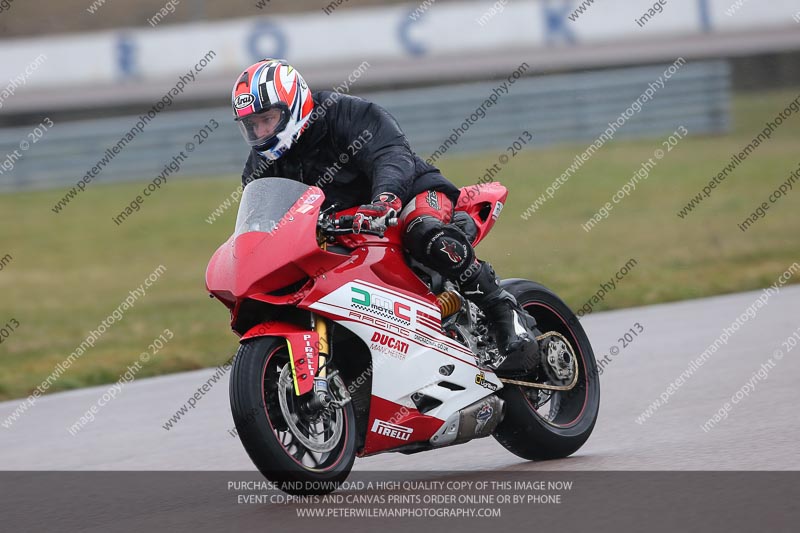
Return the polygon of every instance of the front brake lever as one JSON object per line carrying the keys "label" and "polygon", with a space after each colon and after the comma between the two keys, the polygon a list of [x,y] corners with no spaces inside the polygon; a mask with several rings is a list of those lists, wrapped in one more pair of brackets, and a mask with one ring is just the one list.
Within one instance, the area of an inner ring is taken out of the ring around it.
{"label": "front brake lever", "polygon": [[338,203],[333,203],[326,208],[320,211],[320,216],[327,216],[329,212],[333,211],[338,207]]}

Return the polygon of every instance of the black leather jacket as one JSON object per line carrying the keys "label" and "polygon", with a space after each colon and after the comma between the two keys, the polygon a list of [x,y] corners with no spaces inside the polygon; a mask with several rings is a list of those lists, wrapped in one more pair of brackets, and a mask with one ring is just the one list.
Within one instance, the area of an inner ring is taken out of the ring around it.
{"label": "black leather jacket", "polygon": [[440,174],[437,168],[425,162],[412,151],[406,138],[395,119],[384,108],[360,98],[328,91],[314,92],[315,107],[309,125],[294,145],[276,161],[266,161],[253,149],[246,162],[242,178],[244,187],[252,180],[264,177],[282,177],[321,187],[326,196],[326,206],[336,202],[337,210],[369,203],[378,193],[387,192],[396,194],[404,205],[417,194],[431,189],[444,192],[456,204],[459,193],[458,189]]}

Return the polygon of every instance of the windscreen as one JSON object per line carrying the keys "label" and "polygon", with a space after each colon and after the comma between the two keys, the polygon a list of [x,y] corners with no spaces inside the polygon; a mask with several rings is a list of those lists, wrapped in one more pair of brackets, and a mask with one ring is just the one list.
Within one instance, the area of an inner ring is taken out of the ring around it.
{"label": "windscreen", "polygon": [[244,189],[239,208],[234,236],[249,232],[271,232],[279,227],[279,221],[288,213],[290,209],[308,190],[308,186],[296,181],[280,178],[262,178],[251,182]]}

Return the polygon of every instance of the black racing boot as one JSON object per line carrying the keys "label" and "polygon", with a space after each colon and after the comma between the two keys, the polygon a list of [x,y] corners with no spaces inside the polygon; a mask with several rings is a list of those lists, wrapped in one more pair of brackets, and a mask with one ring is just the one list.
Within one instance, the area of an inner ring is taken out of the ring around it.
{"label": "black racing boot", "polygon": [[520,377],[528,373],[536,367],[539,361],[539,345],[535,338],[539,334],[535,319],[521,308],[513,295],[501,288],[493,268],[487,263],[481,262],[480,271],[465,282],[460,283],[461,293],[484,311],[497,341],[500,358],[490,366],[502,377]]}

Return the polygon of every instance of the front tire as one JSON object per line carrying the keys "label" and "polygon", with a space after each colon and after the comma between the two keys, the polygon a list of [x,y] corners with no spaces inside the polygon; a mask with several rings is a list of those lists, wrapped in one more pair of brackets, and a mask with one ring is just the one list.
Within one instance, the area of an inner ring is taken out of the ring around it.
{"label": "front tire", "polygon": [[[600,389],[596,364],[591,344],[576,316],[560,298],[547,288],[537,283],[525,280],[504,280],[502,286],[517,298],[518,303],[536,319],[540,332],[557,331],[567,339],[578,361],[578,381],[572,390],[548,393],[528,387],[508,384],[498,393],[506,402],[506,416],[493,434],[500,444],[519,457],[530,460],[553,459],[567,457],[579,449],[589,437],[595,425],[599,411]],[[542,412],[545,406],[549,407],[547,413]]]}
{"label": "front tire", "polygon": [[[352,402],[312,424],[308,416],[299,407],[294,414],[292,408],[301,406],[302,399],[294,395],[293,389],[286,390],[286,372],[289,368],[289,354],[285,339],[280,337],[261,337],[244,342],[240,347],[233,365],[230,382],[230,397],[233,419],[241,441],[254,464],[266,478],[276,483],[283,491],[293,494],[323,494],[331,492],[348,476],[355,459],[356,426]],[[305,443],[323,442],[327,439],[329,451],[317,452],[308,448]],[[309,430],[307,435],[302,434],[305,429]]]}

